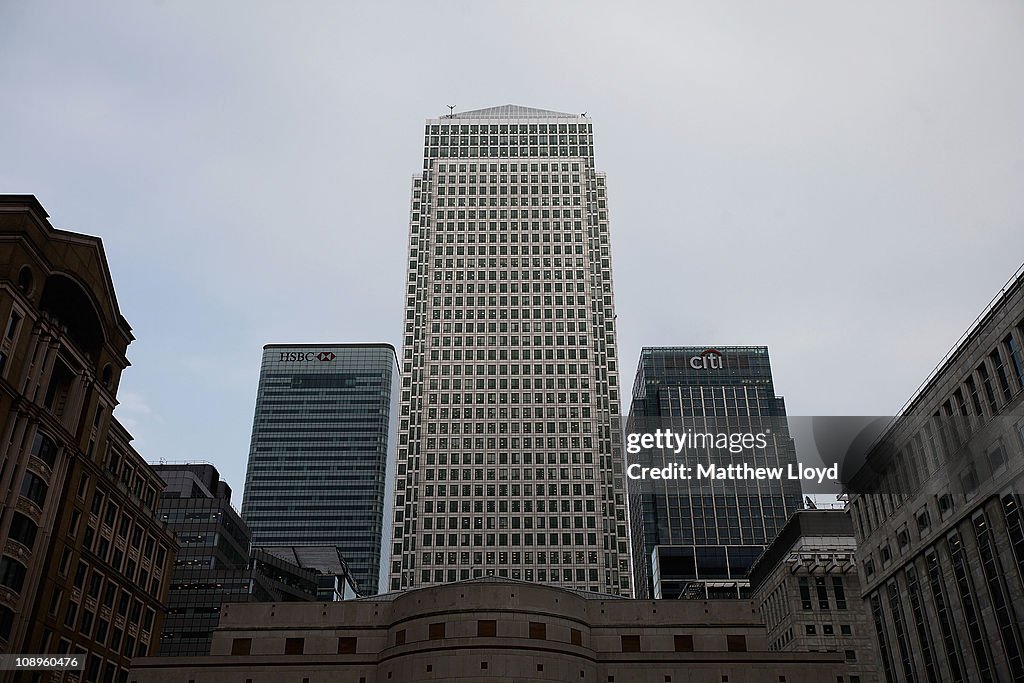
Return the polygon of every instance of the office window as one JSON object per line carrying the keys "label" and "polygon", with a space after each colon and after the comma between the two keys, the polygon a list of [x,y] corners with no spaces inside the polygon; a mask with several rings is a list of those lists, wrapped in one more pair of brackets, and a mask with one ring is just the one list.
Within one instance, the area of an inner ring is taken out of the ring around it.
{"label": "office window", "polygon": [[622,652],[641,652],[641,640],[639,635],[621,635],[621,648]]}
{"label": "office window", "polygon": [[496,637],[496,620],[478,620],[478,637]]}
{"label": "office window", "polygon": [[431,640],[437,640],[445,638],[445,623],[443,622],[430,623],[428,629],[428,638]]}
{"label": "office window", "polygon": [[677,652],[694,652],[694,645],[693,636],[689,634],[678,634],[674,636],[674,650]]}
{"label": "office window", "polygon": [[730,652],[747,652],[747,647],[745,635],[727,635],[727,650]]}
{"label": "office window", "polygon": [[338,639],[337,654],[352,654],[356,653],[357,639],[356,637],[339,637]]}
{"label": "office window", "polygon": [[285,647],[285,655],[300,655],[304,653],[304,638],[286,638]]}
{"label": "office window", "polygon": [[531,639],[546,640],[546,624],[542,622],[529,622],[529,636]]}
{"label": "office window", "polygon": [[252,640],[249,638],[237,638],[232,641],[231,655],[250,655]]}

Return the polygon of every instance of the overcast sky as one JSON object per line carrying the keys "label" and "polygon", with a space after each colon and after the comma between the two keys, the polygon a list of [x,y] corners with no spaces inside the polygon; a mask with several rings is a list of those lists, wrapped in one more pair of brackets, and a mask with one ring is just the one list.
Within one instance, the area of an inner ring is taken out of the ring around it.
{"label": "overcast sky", "polygon": [[593,116],[597,167],[608,174],[616,303],[626,395],[642,345],[769,344],[777,389],[793,414],[888,414],[899,408],[1024,259],[1024,5],[1019,2],[673,2],[665,4],[537,2],[66,2],[0,0],[0,192],[33,193],[41,200],[56,227],[102,236],[122,312],[136,332],[116,414],[133,432],[138,450],[150,461],[205,460],[217,465],[241,501],[261,349],[268,342],[400,341],[411,175],[420,169],[423,119],[448,112],[512,103]]}

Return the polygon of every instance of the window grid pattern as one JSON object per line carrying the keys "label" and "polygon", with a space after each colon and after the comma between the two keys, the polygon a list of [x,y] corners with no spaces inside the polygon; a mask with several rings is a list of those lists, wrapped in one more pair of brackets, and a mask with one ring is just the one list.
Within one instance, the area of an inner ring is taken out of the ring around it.
{"label": "window grid pattern", "polygon": [[594,170],[591,123],[586,117],[552,114],[550,119],[437,119],[426,123],[423,173],[413,180],[402,361],[402,391],[390,586],[393,590],[491,575],[630,596],[631,590],[622,465],[617,357],[605,177]]}

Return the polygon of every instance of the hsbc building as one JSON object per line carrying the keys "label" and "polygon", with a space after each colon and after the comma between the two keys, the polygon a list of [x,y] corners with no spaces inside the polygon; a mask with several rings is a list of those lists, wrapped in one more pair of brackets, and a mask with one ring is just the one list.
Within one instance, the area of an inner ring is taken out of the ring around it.
{"label": "hsbc building", "polygon": [[388,344],[272,344],[264,346],[241,515],[252,532],[253,546],[266,548],[323,547],[338,549],[363,595],[376,594],[380,575],[382,533],[391,527],[384,523],[393,475],[400,375],[394,348]]}

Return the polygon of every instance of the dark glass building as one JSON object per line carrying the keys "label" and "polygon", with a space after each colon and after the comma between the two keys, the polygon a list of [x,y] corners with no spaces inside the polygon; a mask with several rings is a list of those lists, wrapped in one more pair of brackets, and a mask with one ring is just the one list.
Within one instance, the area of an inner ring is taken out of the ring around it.
{"label": "dark glass building", "polygon": [[[801,508],[801,488],[797,480],[742,478],[641,479],[629,477],[634,568],[639,595],[654,598],[721,598],[746,596],[749,592],[748,569],[781,528],[790,514]],[[669,429],[677,433],[768,434],[765,446],[732,453],[729,449],[684,448],[680,451],[647,449],[627,456],[628,474],[637,470],[632,465],[661,468],[678,463],[693,468],[699,463],[721,466],[782,467],[798,463],[788,430],[784,400],[775,395],[767,346],[735,347],[647,347],[642,350],[627,427],[629,435]]]}
{"label": "dark glass building", "polygon": [[341,550],[362,595],[375,594],[378,589],[382,545],[391,542],[383,537],[386,501],[391,499],[399,376],[395,349],[389,344],[268,345],[264,348],[241,516],[251,529],[254,547],[332,546]]}
{"label": "dark glass building", "polygon": [[171,580],[167,616],[160,642],[159,655],[166,656],[208,654],[213,630],[217,626],[223,603],[333,600],[332,596],[321,596],[320,584],[344,582],[344,574],[321,575],[317,568],[302,565],[297,559],[258,550],[250,551],[250,531],[230,503],[231,489],[211,464],[153,465],[167,485],[160,498],[159,513],[161,519],[176,535],[180,545]]}

